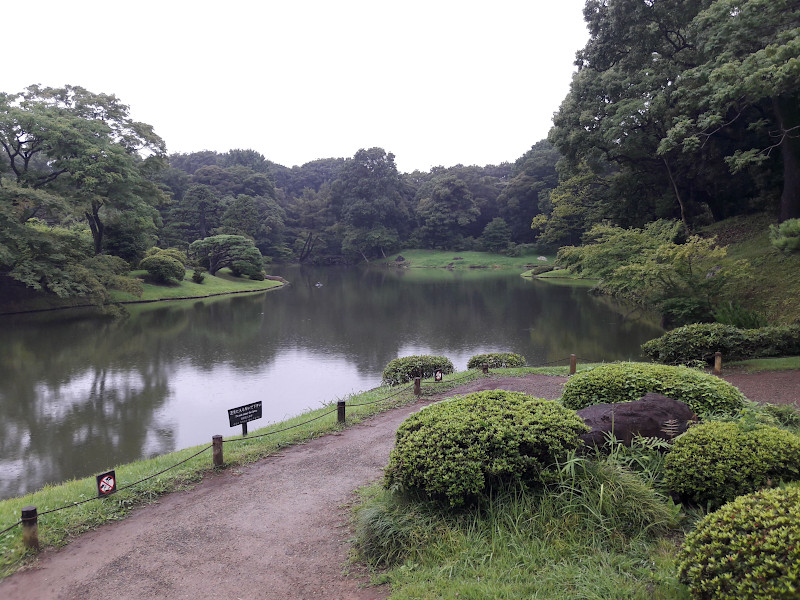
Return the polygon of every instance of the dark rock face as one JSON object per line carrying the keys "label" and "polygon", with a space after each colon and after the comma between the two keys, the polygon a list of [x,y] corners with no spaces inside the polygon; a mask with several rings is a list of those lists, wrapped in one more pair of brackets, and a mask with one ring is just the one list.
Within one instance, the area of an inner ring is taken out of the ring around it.
{"label": "dark rock face", "polygon": [[577,411],[591,429],[591,431],[581,436],[586,446],[603,446],[607,439],[606,434],[612,431],[617,440],[628,446],[636,435],[666,439],[670,439],[686,431],[689,421],[694,421],[698,419],[689,406],[682,402],[659,394],[649,393],[638,401],[607,404],[596,404]]}

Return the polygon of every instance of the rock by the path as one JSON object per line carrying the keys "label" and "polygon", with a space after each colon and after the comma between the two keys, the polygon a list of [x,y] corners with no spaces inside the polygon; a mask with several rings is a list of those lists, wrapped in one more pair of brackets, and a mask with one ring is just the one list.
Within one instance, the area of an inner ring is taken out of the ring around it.
{"label": "rock by the path", "polygon": [[631,442],[636,435],[669,439],[687,430],[688,422],[698,419],[690,407],[683,402],[654,393],[648,393],[639,401],[592,405],[576,412],[592,430],[580,437],[588,447],[604,445],[607,440],[607,434],[613,431],[615,438],[626,446],[630,446]]}

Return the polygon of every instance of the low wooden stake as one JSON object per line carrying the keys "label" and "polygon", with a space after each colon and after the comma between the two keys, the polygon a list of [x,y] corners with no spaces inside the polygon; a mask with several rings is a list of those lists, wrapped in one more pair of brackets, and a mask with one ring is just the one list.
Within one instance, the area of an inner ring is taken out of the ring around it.
{"label": "low wooden stake", "polygon": [[212,458],[214,467],[221,467],[224,465],[223,454],[223,435],[214,435],[212,438]]}
{"label": "low wooden stake", "polygon": [[488,363],[484,363],[482,366],[482,370],[483,374],[488,374],[489,371],[489,367]]}
{"label": "low wooden stake", "polygon": [[715,355],[713,374],[719,376],[722,374],[722,352],[716,352]]}
{"label": "low wooden stake", "polygon": [[414,395],[419,396],[421,395],[421,379],[418,377],[414,379]]}
{"label": "low wooden stake", "polygon": [[31,548],[37,551],[39,550],[38,527],[38,519],[37,508],[34,506],[25,506],[21,512],[22,531],[23,545],[27,548]]}
{"label": "low wooden stake", "polygon": [[573,376],[576,372],[577,364],[577,358],[575,354],[571,354],[570,357],[570,369],[569,374]]}
{"label": "low wooden stake", "polygon": [[338,401],[337,406],[337,419],[338,423],[342,425],[346,423],[346,401]]}

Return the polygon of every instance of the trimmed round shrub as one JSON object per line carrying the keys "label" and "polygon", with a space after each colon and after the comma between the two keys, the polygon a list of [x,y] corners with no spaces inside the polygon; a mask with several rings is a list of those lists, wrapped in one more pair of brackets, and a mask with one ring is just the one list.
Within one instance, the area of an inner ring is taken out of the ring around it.
{"label": "trimmed round shrub", "polygon": [[168,255],[158,253],[143,259],[140,263],[140,267],[148,272],[151,278],[155,281],[161,283],[179,282],[185,277],[185,269],[184,265],[174,258]]}
{"label": "trimmed round shrub", "polygon": [[788,431],[767,425],[748,426],[738,422],[710,422],[692,427],[674,441],[672,449],[666,456],[664,466],[664,477],[667,488],[684,499],[702,506],[718,507],[740,495],[747,494],[780,481],[790,481],[800,479],[800,437]]}
{"label": "trimmed round shrub", "polygon": [[578,436],[588,430],[582,419],[573,411],[556,402],[529,396],[520,392],[493,390],[461,396],[432,405],[410,416],[400,425],[386,471],[385,487],[417,492],[436,500],[446,501],[452,506],[458,506],[482,498],[496,485],[518,481],[531,481],[556,460],[581,444]]}
{"label": "trimmed round shrub", "polygon": [[500,368],[523,367],[527,363],[524,357],[515,353],[488,353],[476,355],[470,358],[467,364],[467,369],[481,368],[485,363],[491,368]]}
{"label": "trimmed round shrub", "polygon": [[201,284],[204,282],[205,276],[201,269],[195,269],[193,272],[191,277],[193,282],[197,284]]}
{"label": "trimmed round shrub", "polygon": [[783,489],[771,489],[740,497],[700,520],[695,529],[689,533],[678,555],[678,571],[681,581],[687,585],[694,598],[709,599],[734,598],[738,600],[790,600],[800,597],[800,487],[791,486]]}
{"label": "trimmed round shrub", "polygon": [[382,375],[382,382],[387,385],[396,385],[412,381],[415,377],[426,378],[433,377],[435,371],[440,370],[445,374],[454,373],[454,367],[451,361],[443,356],[419,355],[413,356],[396,358],[389,362],[384,369]]}
{"label": "trimmed round shrub", "polygon": [[800,326],[774,326],[755,329],[742,329],[720,323],[709,323],[705,324],[693,324],[680,327],[642,345],[642,352],[650,358],[666,364],[683,364],[698,360],[713,363],[715,352],[721,352],[726,360],[736,360],[763,357],[800,354]]}
{"label": "trimmed round shrub", "polygon": [[564,386],[561,400],[567,407],[577,410],[594,404],[637,401],[651,391],[687,403],[695,413],[702,415],[714,413],[733,414],[742,409],[748,400],[735,386],[717,377],[687,367],[662,365],[649,363],[616,363],[603,365],[573,375]]}

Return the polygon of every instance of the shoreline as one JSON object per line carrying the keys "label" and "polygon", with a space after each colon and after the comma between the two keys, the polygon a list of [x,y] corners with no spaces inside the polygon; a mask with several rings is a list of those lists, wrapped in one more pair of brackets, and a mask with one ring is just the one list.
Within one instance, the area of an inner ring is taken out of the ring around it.
{"label": "shoreline", "polygon": [[279,281],[280,285],[272,285],[264,288],[244,290],[234,290],[201,295],[161,298],[141,300],[123,300],[112,302],[107,305],[89,304],[84,304],[69,306],[61,306],[9,312],[0,312],[0,317],[53,312],[77,309],[99,309],[105,306],[145,304],[161,302],[166,302],[188,300],[200,300],[220,296],[253,293],[262,293],[282,289],[291,283],[282,278],[281,280],[275,279],[267,279],[270,281]]}

